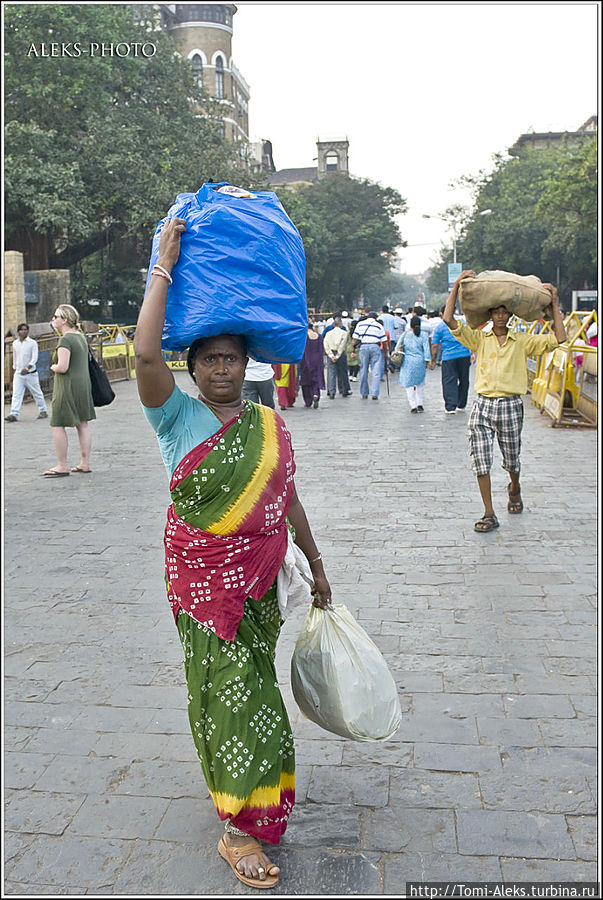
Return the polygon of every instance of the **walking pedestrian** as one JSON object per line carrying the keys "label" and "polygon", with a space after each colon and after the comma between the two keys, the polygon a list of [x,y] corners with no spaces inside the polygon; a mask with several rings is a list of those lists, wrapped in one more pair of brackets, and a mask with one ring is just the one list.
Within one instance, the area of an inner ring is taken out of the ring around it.
{"label": "walking pedestrian", "polygon": [[358,378],[359,368],[359,351],[353,338],[353,334],[357,324],[357,320],[352,320],[349,327],[347,338],[346,351],[346,355],[348,367],[349,382],[356,382]]}
{"label": "walking pedestrian", "polygon": [[305,407],[317,409],[319,405],[321,390],[325,388],[324,375],[324,351],[322,335],[318,334],[313,319],[310,315],[306,346],[300,365],[300,383]]}
{"label": "walking pedestrian", "polygon": [[348,337],[347,331],[343,328],[341,316],[335,315],[334,320],[334,327],[330,330],[323,333],[323,346],[327,361],[327,395],[330,399],[334,399],[337,387],[343,398],[351,395],[348,372],[346,349]]}
{"label": "walking pedestrian", "polygon": [[395,347],[399,339],[406,330],[407,324],[404,318],[403,311],[401,308],[396,308],[393,313],[394,321],[394,328],[392,338],[392,345]]}
{"label": "walking pedestrian", "polygon": [[46,477],[62,477],[71,474],[67,462],[68,446],[67,427],[76,427],[80,451],[80,463],[70,470],[75,473],[89,473],[92,437],[88,422],[96,418],[92,397],[88,363],[89,348],[87,340],[79,324],[79,314],[75,308],[67,303],[57,307],[51,324],[61,336],[56,350],[56,362],[49,367],[55,374],[53,388],[50,424],[58,462],[58,466],[41,473]]}
{"label": "walking pedestrian", "polygon": [[389,371],[389,357],[391,349],[391,332],[384,322],[382,314],[376,320],[384,326],[385,332],[385,340],[380,342],[381,357],[380,366],[380,380],[381,382],[385,380],[385,370],[387,365]]}
{"label": "walking pedestrian", "polygon": [[38,354],[38,344],[33,338],[29,337],[29,325],[25,323],[20,323],[17,329],[17,338],[13,341],[12,350],[14,378],[10,414],[4,418],[6,422],[17,422],[26,390],[30,392],[36,403],[39,411],[37,419],[44,419],[48,416],[46,403],[40,385],[37,368]]}
{"label": "walking pedestrian", "polygon": [[406,388],[410,412],[415,414],[424,412],[424,385],[426,374],[426,367],[433,369],[435,365],[431,360],[431,356],[428,337],[423,331],[421,325],[421,319],[417,316],[412,316],[410,323],[410,330],[400,338],[395,349],[404,349],[404,357],[399,376],[399,383]]}
{"label": "walking pedestrian", "polygon": [[353,333],[353,338],[359,348],[360,378],[360,389],[361,399],[367,399],[369,394],[369,367],[370,369],[370,392],[373,400],[378,400],[381,380],[383,352],[380,345],[385,341],[387,336],[383,325],[377,321],[377,313],[371,310],[366,317],[359,321]]}
{"label": "walking pedestrian", "polygon": [[462,280],[476,274],[470,270],[462,272],[455,282],[446,303],[443,319],[455,338],[477,354],[475,385],[476,398],[469,419],[469,452],[484,508],[484,516],[473,525],[477,532],[486,533],[500,526],[493,508],[490,473],[493,456],[493,442],[496,435],[502,455],[502,466],[509,474],[507,510],[512,514],[522,513],[523,507],[520,486],[520,452],[524,410],[521,395],[527,393],[527,358],[552,351],[567,338],[557,299],[557,290],[551,283],[542,285],[551,292],[554,334],[533,335],[525,332],[511,332],[507,328],[512,313],[502,304],[490,310],[492,326],[490,331],[474,329],[456,320],[454,315],[459,287]]}
{"label": "walking pedestrian", "polygon": [[442,389],[445,407],[445,413],[450,415],[465,410],[468,396],[470,368],[472,355],[470,350],[462,344],[454,337],[446,323],[442,320],[436,327],[431,339],[431,353],[432,361],[437,364],[438,354],[441,358],[441,369]]}
{"label": "walking pedestrian", "polygon": [[393,340],[393,336],[395,328],[395,320],[394,316],[390,311],[388,303],[382,306],[382,311],[379,317],[379,319],[390,336],[390,340]]}
{"label": "walking pedestrian", "polygon": [[273,888],[278,882],[279,869],[264,852],[259,840],[278,845],[293,808],[295,787],[294,744],[286,708],[279,689],[274,659],[282,621],[276,591],[277,576],[291,541],[287,519],[295,530],[295,543],[309,563],[313,579],[314,605],[326,609],[332,592],[293,479],[295,468],[290,435],[276,411],[241,398],[247,354],[244,336],[227,334],[195,340],[188,351],[187,366],[199,393],[195,398],[179,389],[160,351],[170,273],[178,258],[185,219],[173,218],[164,225],[159,242],[158,269],[153,272],[142,304],[135,337],[137,385],[146,418],[156,432],[163,461],[170,476],[171,499],[165,531],[165,570],[168,595],[183,648],[190,724],[207,787],[226,828],[217,849],[241,882],[255,888]]}
{"label": "walking pedestrian", "polygon": [[297,394],[297,378],[298,370],[296,365],[292,364],[273,364],[273,368],[278,401],[281,411],[290,408],[295,404]]}
{"label": "walking pedestrian", "polygon": [[[406,321],[403,315],[403,311],[400,307],[393,312],[394,322],[393,334],[391,336],[391,350],[395,349],[398,344],[398,342],[406,330]],[[388,362],[388,367],[390,372],[393,373],[399,372],[400,366],[394,363],[391,359],[391,351]]]}
{"label": "walking pedestrian", "polygon": [[[443,310],[443,306],[441,311],[433,311],[427,314],[430,330],[430,346],[433,345],[434,334],[438,326],[442,323],[441,313]],[[437,347],[436,354],[434,360],[437,366],[441,366],[443,348],[441,342]]]}
{"label": "walking pedestrian", "polygon": [[246,368],[242,391],[243,399],[248,399],[273,409],[275,408],[274,395],[274,370],[270,364],[259,362],[253,359],[249,358]]}

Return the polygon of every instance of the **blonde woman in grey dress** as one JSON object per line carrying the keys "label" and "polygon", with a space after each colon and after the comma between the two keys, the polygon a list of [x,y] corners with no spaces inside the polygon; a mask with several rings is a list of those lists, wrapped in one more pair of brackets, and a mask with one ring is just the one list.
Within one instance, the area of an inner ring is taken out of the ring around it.
{"label": "blonde woman in grey dress", "polygon": [[[92,437],[88,422],[96,418],[92,397],[88,365],[88,343],[79,325],[79,315],[76,309],[67,303],[56,307],[51,326],[61,335],[56,352],[56,362],[50,366],[55,375],[53,388],[52,409],[50,424],[58,462],[57,466],[42,473],[46,477],[63,477],[73,473],[89,473]],[[70,470],[67,461],[68,446],[67,427],[76,427],[80,450],[80,463]]]}

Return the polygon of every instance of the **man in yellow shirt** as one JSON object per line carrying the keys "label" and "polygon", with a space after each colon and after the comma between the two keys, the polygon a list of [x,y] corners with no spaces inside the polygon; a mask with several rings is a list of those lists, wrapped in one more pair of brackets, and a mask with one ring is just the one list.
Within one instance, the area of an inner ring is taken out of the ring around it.
{"label": "man in yellow shirt", "polygon": [[473,526],[477,532],[488,532],[500,526],[492,505],[490,470],[492,465],[494,436],[496,435],[503,458],[502,467],[508,471],[511,479],[508,488],[508,512],[516,514],[523,511],[519,480],[521,437],[524,411],[521,395],[527,393],[527,357],[552,351],[567,338],[557,299],[557,290],[551,283],[543,285],[551,292],[554,334],[534,335],[522,332],[510,332],[507,327],[511,314],[504,304],[490,310],[493,326],[489,332],[471,328],[457,321],[454,316],[460,281],[476,274],[471,270],[462,272],[455,282],[447,300],[443,319],[457,340],[477,355],[474,388],[477,395],[469,419],[469,451],[484,507],[484,516]]}

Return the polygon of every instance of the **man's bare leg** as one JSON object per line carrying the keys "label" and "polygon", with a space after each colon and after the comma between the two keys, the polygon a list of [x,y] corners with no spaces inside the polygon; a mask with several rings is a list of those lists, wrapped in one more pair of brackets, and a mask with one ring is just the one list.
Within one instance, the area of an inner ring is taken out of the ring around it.
{"label": "man's bare leg", "polygon": [[484,504],[484,516],[494,516],[494,511],[492,502],[491,487],[491,482],[490,473],[485,474],[477,477],[481,498]]}

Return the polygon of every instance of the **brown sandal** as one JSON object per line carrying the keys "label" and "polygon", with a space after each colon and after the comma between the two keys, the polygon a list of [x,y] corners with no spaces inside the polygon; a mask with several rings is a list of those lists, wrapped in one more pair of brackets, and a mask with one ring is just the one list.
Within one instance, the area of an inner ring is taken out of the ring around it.
{"label": "brown sandal", "polygon": [[499,523],[497,517],[494,515],[484,515],[481,519],[476,522],[474,526],[474,531],[481,533],[486,533],[499,527]]}
{"label": "brown sandal", "polygon": [[244,857],[249,855],[261,853],[261,845],[255,839],[251,839],[249,843],[237,848],[228,846],[222,836],[218,844],[218,851],[221,857],[228,862],[237,878],[244,884],[255,888],[266,889],[275,887],[278,883],[278,876],[266,874],[265,879],[251,878],[240,872],[237,868],[237,863]]}
{"label": "brown sandal", "polygon": [[[509,484],[507,489],[509,498],[507,509],[510,514],[520,514],[523,510],[523,504],[520,490],[514,493],[512,491],[512,484]],[[516,498],[518,499],[511,499]]]}

